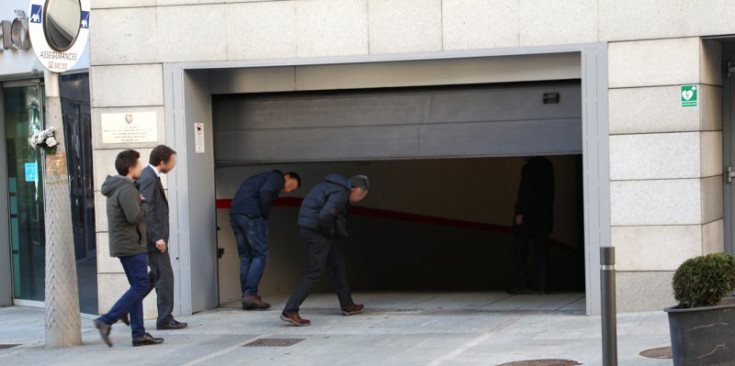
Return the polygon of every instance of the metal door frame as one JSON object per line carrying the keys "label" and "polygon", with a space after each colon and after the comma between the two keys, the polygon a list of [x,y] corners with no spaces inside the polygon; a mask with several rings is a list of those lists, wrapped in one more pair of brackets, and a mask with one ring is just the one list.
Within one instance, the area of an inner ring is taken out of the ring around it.
{"label": "metal door frame", "polygon": [[0,198],[0,232],[5,232],[6,234],[0,236],[0,279],[8,279],[6,280],[0,280],[0,307],[20,304],[33,307],[43,307],[45,302],[30,300],[14,299],[14,289],[12,253],[10,225],[9,219],[10,209],[8,197],[9,190],[8,183],[7,149],[6,142],[5,129],[4,90],[8,88],[34,86],[39,86],[40,95],[39,98],[40,108],[42,112],[40,117],[42,122],[44,117],[43,111],[45,107],[44,103],[43,80],[38,78],[31,78],[26,80],[0,81]]}
{"label": "metal door frame", "polygon": [[[584,202],[586,305],[588,315],[599,314],[601,309],[600,294],[599,250],[601,246],[610,246],[610,190],[609,167],[608,100],[608,42],[548,46],[417,53],[331,57],[295,58],[243,61],[164,63],[163,68],[166,141],[179,151],[177,169],[169,175],[168,188],[171,199],[171,232],[179,235],[177,242],[181,243],[178,252],[182,263],[191,263],[189,233],[197,227],[190,227],[191,214],[188,210],[188,199],[197,193],[189,190],[188,178],[192,172],[187,171],[188,160],[194,157],[189,146],[189,125],[191,116],[187,117],[187,72],[207,69],[316,65],[331,65],[404,61],[439,60],[520,55],[529,56],[572,52],[581,54],[582,95],[583,177]],[[178,314],[187,315],[192,313],[193,295],[203,289],[193,289],[191,268],[180,268],[179,263],[174,263],[177,279],[179,299],[176,310]],[[214,243],[196,243],[196,245],[211,245],[213,257],[216,263],[216,228],[215,231],[206,235],[214,238]],[[216,210],[213,196],[210,208],[199,208],[198,211],[211,210],[212,219],[216,221]],[[215,280],[218,273],[211,273]],[[211,108],[211,93],[209,102]]]}
{"label": "metal door frame", "polygon": [[735,253],[735,246],[733,243],[734,235],[735,217],[733,212],[735,209],[735,193],[733,192],[735,181],[731,183],[728,182],[728,168],[731,167],[735,168],[735,131],[735,104],[732,97],[735,97],[735,84],[732,79],[727,77],[727,69],[728,61],[735,63],[735,42],[729,43],[723,43],[722,54],[723,73],[722,94],[722,120],[723,142],[723,156],[724,188],[723,197],[724,201],[723,205],[724,211],[724,251],[727,253]]}
{"label": "metal door frame", "polygon": [[7,306],[12,305],[13,292],[12,261],[10,233],[9,212],[7,158],[5,130],[4,93],[4,85],[0,82],[0,198],[0,232],[6,233],[0,236],[0,306]]}

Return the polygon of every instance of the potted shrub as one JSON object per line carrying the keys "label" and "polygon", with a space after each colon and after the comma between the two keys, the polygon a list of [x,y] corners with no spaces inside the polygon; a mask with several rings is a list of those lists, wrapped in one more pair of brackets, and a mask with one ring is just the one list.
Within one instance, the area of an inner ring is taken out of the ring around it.
{"label": "potted shrub", "polygon": [[725,296],[731,294],[735,282],[735,256],[728,253],[716,253],[690,259],[684,262],[675,272],[672,283],[678,306],[666,309],[669,321],[674,365],[735,365],[735,298]]}

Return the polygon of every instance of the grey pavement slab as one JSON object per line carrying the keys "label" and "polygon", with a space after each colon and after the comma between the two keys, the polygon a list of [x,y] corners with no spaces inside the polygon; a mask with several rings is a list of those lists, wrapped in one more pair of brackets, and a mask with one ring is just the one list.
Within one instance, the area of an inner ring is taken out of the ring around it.
{"label": "grey pavement slab", "polygon": [[[89,319],[83,319],[83,346],[58,350],[44,350],[43,310],[16,307],[0,308],[0,343],[21,343],[19,347],[0,351],[0,365],[263,365],[489,365],[526,359],[553,358],[574,359],[586,365],[601,365],[600,318],[572,311],[543,311],[537,310],[572,306],[582,300],[576,293],[537,298],[532,295],[522,298],[488,293],[420,294],[376,293],[355,295],[368,305],[364,314],[348,317],[339,315],[334,294],[316,294],[302,309],[302,314],[314,323],[309,327],[292,327],[278,320],[280,306],[268,311],[248,312],[235,308],[220,308],[180,318],[191,325],[188,329],[177,331],[156,331],[152,320],[146,323],[150,333],[167,339],[163,345],[133,348],[130,343],[129,327],[119,324],[114,326],[112,335],[115,346],[110,349],[103,344]],[[671,360],[648,360],[637,355],[645,349],[669,345],[668,322],[663,312],[618,315],[620,365],[671,365]],[[243,347],[246,343],[263,338],[296,338],[304,340],[290,347]],[[513,305],[499,311],[486,310],[502,302]],[[526,306],[519,305],[522,299],[529,300]],[[281,304],[285,299],[273,299]]]}
{"label": "grey pavement slab", "polygon": [[[509,296],[487,305],[480,308],[480,310],[501,311],[559,311],[584,299],[584,294],[568,293],[559,293],[561,294],[539,295],[535,294],[529,295],[521,295]],[[585,311],[583,306],[582,311]]]}

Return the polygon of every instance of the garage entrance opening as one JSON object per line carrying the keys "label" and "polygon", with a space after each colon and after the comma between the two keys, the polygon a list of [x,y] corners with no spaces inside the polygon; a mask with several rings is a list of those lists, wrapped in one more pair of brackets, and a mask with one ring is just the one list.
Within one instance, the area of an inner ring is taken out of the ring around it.
{"label": "garage entrance opening", "polygon": [[[221,255],[218,261],[219,304],[240,303],[239,259],[228,216],[228,203],[243,180],[265,170],[298,171],[303,179],[303,189],[294,196],[278,200],[270,218],[270,258],[261,287],[261,296],[285,299],[295,287],[307,264],[306,249],[295,223],[301,198],[329,173],[366,174],[371,178],[371,192],[362,204],[353,208],[348,222],[351,238],[338,244],[347,264],[351,283],[355,293],[383,294],[387,292],[434,294],[463,292],[494,294],[487,304],[506,299],[504,290],[514,283],[512,219],[524,156],[549,155],[556,169],[556,227],[550,241],[551,292],[569,294],[550,310],[560,309],[569,302],[584,305],[585,278],[582,203],[582,157],[581,92],[579,79],[543,82],[238,94],[212,96],[214,135],[215,189],[218,200],[218,245]],[[412,309],[415,301],[396,300],[385,306]],[[318,291],[332,290],[330,278],[326,275]],[[519,297],[513,303],[533,302],[545,304],[544,300]],[[532,284],[536,265],[529,265]],[[536,263],[531,249],[530,264]]]}
{"label": "garage entrance opening", "polygon": [[[302,177],[302,189],[276,201],[270,217],[270,258],[261,286],[261,294],[268,300],[278,303],[285,300],[303,274],[307,261],[307,250],[295,224],[301,198],[327,175],[335,172],[343,175],[366,174],[371,178],[371,190],[366,200],[350,208],[348,219],[350,238],[336,243],[345,260],[356,300],[387,309],[420,310],[427,308],[505,310],[567,310],[584,311],[584,234],[582,210],[582,155],[549,156],[555,168],[555,227],[550,239],[550,296],[517,296],[510,298],[504,292],[514,281],[512,222],[521,169],[525,161],[522,157],[398,160],[387,160],[250,165],[223,165],[217,168],[215,178],[218,201],[218,247],[225,252],[219,260],[220,305],[239,306],[239,266],[236,243],[229,224],[229,202],[242,180],[266,170],[297,171]],[[333,294],[307,301],[306,306],[337,306]],[[317,291],[332,292],[331,278],[327,271]],[[535,253],[531,250],[529,260],[530,280],[535,278]]]}

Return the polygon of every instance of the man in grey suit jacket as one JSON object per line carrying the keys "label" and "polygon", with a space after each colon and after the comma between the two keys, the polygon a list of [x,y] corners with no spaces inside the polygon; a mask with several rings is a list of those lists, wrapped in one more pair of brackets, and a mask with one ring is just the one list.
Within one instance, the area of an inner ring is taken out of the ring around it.
{"label": "man in grey suit jacket", "polygon": [[171,171],[176,163],[176,151],[164,145],[159,145],[152,150],[149,161],[149,165],[142,171],[139,181],[141,193],[152,206],[152,213],[146,216],[147,244],[149,255],[149,263],[152,275],[155,280],[155,287],[157,295],[157,306],[158,310],[157,329],[181,329],[187,327],[186,323],[176,321],[172,315],[174,304],[174,276],[169,255],[169,211],[167,198],[160,180],[160,174],[165,174]]}

